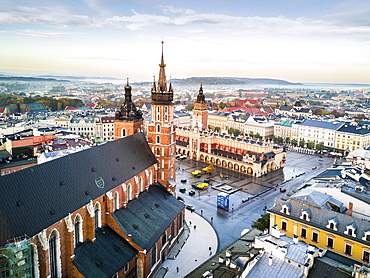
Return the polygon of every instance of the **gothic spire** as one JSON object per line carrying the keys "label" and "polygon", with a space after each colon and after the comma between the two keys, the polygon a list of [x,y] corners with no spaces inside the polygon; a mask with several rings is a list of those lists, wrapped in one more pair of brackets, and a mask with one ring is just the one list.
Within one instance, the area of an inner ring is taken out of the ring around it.
{"label": "gothic spire", "polygon": [[162,41],[162,50],[161,63],[159,64],[160,68],[159,74],[158,87],[158,91],[162,92],[166,92],[167,90],[166,77],[165,72],[165,68],[166,64],[164,62],[163,47],[164,41]]}
{"label": "gothic spire", "polygon": [[152,89],[152,92],[156,92],[156,88],[155,75],[153,75],[153,83],[151,91]]}

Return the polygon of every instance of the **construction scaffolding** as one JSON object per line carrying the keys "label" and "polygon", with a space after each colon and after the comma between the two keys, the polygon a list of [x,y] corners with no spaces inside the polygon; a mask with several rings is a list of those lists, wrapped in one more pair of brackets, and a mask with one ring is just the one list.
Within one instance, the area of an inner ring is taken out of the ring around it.
{"label": "construction scaffolding", "polygon": [[0,247],[0,278],[8,278],[12,277],[21,278],[25,278],[32,277],[32,251],[31,244],[26,239],[22,239],[24,240],[15,241],[6,245],[7,246]]}

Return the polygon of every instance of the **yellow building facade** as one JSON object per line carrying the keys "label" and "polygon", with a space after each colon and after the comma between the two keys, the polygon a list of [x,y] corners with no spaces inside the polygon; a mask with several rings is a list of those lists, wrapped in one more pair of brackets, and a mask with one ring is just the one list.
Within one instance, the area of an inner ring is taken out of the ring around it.
{"label": "yellow building facade", "polygon": [[352,216],[351,207],[347,209],[339,202],[327,195],[320,192],[309,192],[308,195],[303,195],[298,192],[298,198],[294,195],[287,201],[276,201],[273,207],[268,210],[270,214],[270,230],[274,226],[280,229],[285,235],[315,246],[322,249],[328,249],[361,262],[369,263],[370,255],[370,221],[363,219],[359,219]]}

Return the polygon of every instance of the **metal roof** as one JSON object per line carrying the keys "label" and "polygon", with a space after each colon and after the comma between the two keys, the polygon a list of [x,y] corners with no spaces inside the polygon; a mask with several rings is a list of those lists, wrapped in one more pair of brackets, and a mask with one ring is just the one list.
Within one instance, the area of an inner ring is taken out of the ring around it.
{"label": "metal roof", "polygon": [[323,121],[309,120],[304,120],[300,125],[304,126],[319,127],[317,128],[329,129],[336,130],[342,126],[344,124],[342,123],[336,123]]}
{"label": "metal roof", "polygon": [[116,233],[107,225],[106,225],[101,228],[97,229],[95,235],[96,240],[93,243],[90,239],[85,241],[75,249],[73,263],[84,277],[96,277],[103,278],[105,277],[110,278],[116,273],[137,254],[137,250],[134,248],[125,240]]}
{"label": "metal roof", "polygon": [[6,244],[8,240],[26,234],[31,237],[75,211],[109,191],[142,172],[157,162],[147,143],[143,133],[138,133],[131,136],[110,142],[38,165],[1,177],[0,182],[0,245]]}
{"label": "metal roof", "polygon": [[146,250],[149,250],[176,218],[186,205],[179,201],[160,184],[154,184],[149,187],[149,191],[144,191],[140,193],[139,197],[128,202],[125,208],[122,208],[112,213],[114,218],[126,235],[132,235],[132,240],[142,248]]}

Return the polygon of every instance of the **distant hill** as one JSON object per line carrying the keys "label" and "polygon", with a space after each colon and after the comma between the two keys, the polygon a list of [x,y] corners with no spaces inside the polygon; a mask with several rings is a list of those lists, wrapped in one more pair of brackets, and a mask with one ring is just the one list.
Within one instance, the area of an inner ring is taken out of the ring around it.
{"label": "distant hill", "polygon": [[87,79],[96,80],[102,79],[103,80],[120,80],[119,78],[109,77],[96,77],[78,76],[67,76],[49,75],[42,75],[37,77],[46,78],[61,78],[69,80],[83,80]]}
{"label": "distant hill", "polygon": [[71,82],[68,80],[60,80],[53,78],[47,78],[33,77],[15,76],[8,76],[0,75],[0,82],[3,81],[25,81],[46,82]]}
{"label": "distant hill", "polygon": [[183,84],[198,84],[203,83],[201,84],[215,85],[219,84],[232,85],[237,84],[258,85],[304,85],[300,83],[293,83],[283,80],[276,79],[260,78],[253,78],[231,77],[191,77],[184,79],[171,79],[172,83]]}

